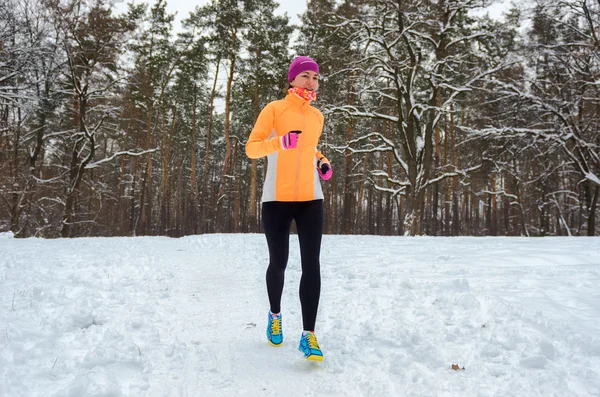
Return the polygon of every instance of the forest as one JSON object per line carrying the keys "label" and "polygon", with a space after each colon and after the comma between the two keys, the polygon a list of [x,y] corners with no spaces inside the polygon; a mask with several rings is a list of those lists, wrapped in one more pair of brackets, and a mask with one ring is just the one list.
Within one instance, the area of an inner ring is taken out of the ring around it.
{"label": "forest", "polygon": [[212,0],[175,22],[175,16],[168,13],[166,1],[130,4],[119,14],[108,0],[0,0],[0,232],[12,232],[17,237],[141,236],[146,235],[181,236],[208,233],[261,233],[260,200],[267,159],[250,160],[243,149],[259,112],[267,103],[285,96],[287,68],[295,55],[309,55],[320,64],[320,86],[315,106],[325,114],[325,124],[319,149],[332,162],[333,178],[322,182],[325,198],[325,233],[335,234],[471,236],[598,236],[598,201],[600,193],[600,0],[530,0],[508,6],[501,17],[489,17],[489,0],[311,0],[295,26],[274,0]]}

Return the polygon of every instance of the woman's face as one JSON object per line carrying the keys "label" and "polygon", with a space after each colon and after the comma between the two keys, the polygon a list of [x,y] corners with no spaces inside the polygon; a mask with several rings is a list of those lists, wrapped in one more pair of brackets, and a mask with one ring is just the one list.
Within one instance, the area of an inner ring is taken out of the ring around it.
{"label": "woman's face", "polygon": [[313,71],[304,71],[297,75],[289,84],[293,87],[304,88],[310,91],[317,91],[319,84],[319,78],[318,74]]}

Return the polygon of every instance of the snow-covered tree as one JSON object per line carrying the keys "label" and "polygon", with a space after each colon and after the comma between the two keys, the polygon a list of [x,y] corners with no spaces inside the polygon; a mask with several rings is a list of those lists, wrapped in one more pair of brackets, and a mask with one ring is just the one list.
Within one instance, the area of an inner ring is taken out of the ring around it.
{"label": "snow-covered tree", "polygon": [[422,234],[426,188],[439,180],[467,170],[452,169],[434,177],[432,170],[434,148],[434,136],[443,118],[460,109],[458,102],[462,96],[477,89],[511,62],[503,57],[502,41],[498,39],[504,28],[499,24],[485,23],[485,19],[472,16],[471,12],[487,5],[484,1],[404,1],[375,1],[362,3],[358,17],[352,19],[338,16],[334,26],[349,33],[346,38],[351,47],[357,48],[362,55],[347,66],[348,72],[352,71],[361,84],[357,88],[355,105],[337,106],[336,110],[353,117],[375,119],[392,128],[389,135],[380,130],[364,131],[347,145],[361,151],[393,153],[394,165],[393,170],[371,169],[371,175],[384,177],[386,183],[376,188],[404,196],[404,230],[409,235]]}
{"label": "snow-covered tree", "polygon": [[[556,191],[547,191],[546,205],[557,204],[556,196],[563,196],[563,200],[580,196],[577,190],[581,191],[581,209],[585,212],[587,235],[596,235],[595,221],[600,193],[600,95],[600,44],[598,32],[600,24],[600,4],[587,1],[543,1],[536,2],[531,15],[532,25],[522,56],[526,63],[526,70],[522,82],[497,82],[494,91],[513,104],[519,125],[512,123],[500,128],[491,128],[481,133],[484,138],[491,136],[521,141],[523,145],[540,146],[540,152],[559,153],[565,164],[560,164],[554,169],[562,172],[569,168],[580,176],[574,187],[557,186]],[[579,226],[572,224],[571,229],[578,230]]]}
{"label": "snow-covered tree", "polygon": [[55,198],[48,188],[57,183],[53,180],[44,180],[44,160],[53,123],[56,121],[53,112],[58,107],[59,89],[57,84],[65,58],[58,48],[56,38],[60,36],[48,19],[48,13],[42,2],[31,1],[8,0],[0,4],[0,135],[5,143],[0,144],[5,149],[0,154],[0,184],[3,198],[10,214],[9,228],[18,236],[28,236],[50,225],[52,217],[42,208],[47,202],[46,195],[52,200]]}
{"label": "snow-covered tree", "polygon": [[[64,199],[64,212],[61,229],[61,237],[71,236],[71,227],[76,221],[77,202],[80,186],[85,172],[95,159],[99,137],[115,127],[114,120],[118,113],[117,109],[107,100],[119,82],[117,67],[117,58],[126,40],[126,35],[133,28],[125,18],[113,16],[109,5],[102,0],[91,2],[75,0],[67,3],[52,2],[49,6],[54,24],[62,35],[59,44],[66,57],[65,77],[63,84],[65,94],[70,92],[72,107],[66,114],[72,114],[62,126],[64,130],[56,136],[64,143],[64,155],[69,159],[66,171],[67,181]],[[79,222],[88,222],[86,218]]]}
{"label": "snow-covered tree", "polygon": [[290,39],[293,29],[287,16],[279,16],[275,14],[278,3],[272,0],[255,0],[247,3],[246,13],[247,25],[242,36],[244,50],[241,55],[239,77],[233,91],[233,103],[236,110],[233,115],[233,135],[238,149],[236,179],[236,196],[242,197],[247,203],[245,214],[238,208],[234,209],[240,220],[247,216],[247,221],[239,222],[238,230],[250,230],[255,232],[259,230],[259,220],[260,197],[258,193],[262,178],[259,172],[265,170],[265,160],[250,159],[250,169],[246,166],[248,161],[240,147],[246,141],[260,111],[267,103],[281,98],[286,88],[287,68],[289,64],[289,49]]}

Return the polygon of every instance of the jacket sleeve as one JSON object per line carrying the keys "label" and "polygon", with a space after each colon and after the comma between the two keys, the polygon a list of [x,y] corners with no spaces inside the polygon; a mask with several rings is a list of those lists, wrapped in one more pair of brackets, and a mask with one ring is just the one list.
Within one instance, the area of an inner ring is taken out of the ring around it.
{"label": "jacket sleeve", "polygon": [[272,133],[274,128],[274,113],[275,108],[273,106],[267,105],[261,112],[258,117],[251,133],[245,147],[246,153],[249,158],[255,159],[263,157],[275,152],[283,150],[280,138],[277,136],[269,139],[269,137]]}
{"label": "jacket sleeve", "polygon": [[[315,151],[315,155],[318,161],[322,161],[328,163],[330,163],[328,159],[317,149]],[[321,112],[317,110],[317,113],[319,117],[321,124],[321,134],[323,129],[324,123],[324,118]]]}
{"label": "jacket sleeve", "polygon": [[319,152],[319,149],[315,149],[315,156],[317,159],[317,161],[322,161],[326,163],[330,163],[329,162],[325,156],[323,156],[323,153]]}
{"label": "jacket sleeve", "polygon": [[[329,160],[318,150],[320,149],[315,149],[315,156],[317,159],[317,161],[322,161],[329,164]],[[323,127],[325,123],[325,118],[323,117],[323,113],[322,113],[317,109],[315,109],[315,111],[319,117],[319,121],[321,122],[321,131],[319,135],[323,133]]]}
{"label": "jacket sleeve", "polygon": [[317,149],[315,155],[317,159],[317,160],[328,163],[330,163],[328,159],[318,150]]}

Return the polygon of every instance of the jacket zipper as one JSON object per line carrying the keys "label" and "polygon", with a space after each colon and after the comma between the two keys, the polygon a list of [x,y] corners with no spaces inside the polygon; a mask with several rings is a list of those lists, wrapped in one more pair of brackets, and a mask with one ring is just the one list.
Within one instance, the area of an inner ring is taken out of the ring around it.
{"label": "jacket zipper", "polygon": [[[299,139],[298,144],[297,151],[298,149],[297,162],[296,182],[295,189],[295,201],[298,201],[299,182],[301,170],[300,171],[301,159],[301,153],[300,136]],[[306,103],[303,103],[301,107],[302,114],[303,118],[303,127],[302,131],[305,136],[306,132],[306,114],[305,109]]]}

